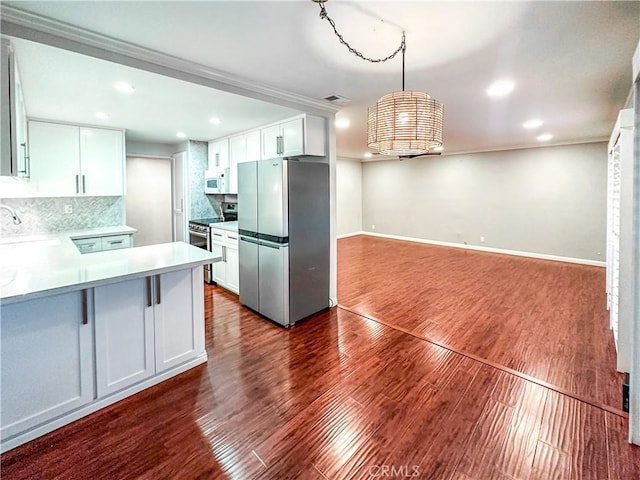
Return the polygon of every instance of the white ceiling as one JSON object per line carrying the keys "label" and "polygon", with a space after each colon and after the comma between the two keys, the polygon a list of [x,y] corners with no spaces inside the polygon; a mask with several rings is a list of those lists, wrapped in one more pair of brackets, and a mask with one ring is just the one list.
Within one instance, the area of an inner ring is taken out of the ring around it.
{"label": "white ceiling", "polygon": [[[25,40],[12,38],[22,83],[28,117],[125,128],[128,140],[171,144],[185,141],[175,135],[179,132],[184,133],[188,139],[206,141],[286,118],[300,112],[295,110],[186,82]],[[130,94],[122,93],[114,88],[114,84],[121,81],[131,84],[135,90]],[[104,112],[110,117],[106,119],[96,118],[95,112]],[[221,122],[215,126],[210,121],[214,116]]]}
{"label": "white ceiling", "polygon": [[[325,5],[344,37],[367,56],[385,56],[397,47],[403,29],[407,36],[406,89],[425,91],[445,104],[445,151],[451,153],[537,146],[536,135],[547,131],[554,135],[550,145],[607,139],[619,109],[623,107],[631,86],[631,57],[640,37],[640,2],[418,2],[388,1],[360,2],[329,0]],[[3,3],[258,82],[317,99],[336,93],[352,100],[337,115],[351,120],[351,127],[337,132],[338,155],[359,158],[366,150],[366,108],[384,94],[401,88],[401,58],[382,64],[370,64],[353,56],[339,43],[327,21],[319,19],[319,6],[309,0],[284,1],[132,2],[49,2],[9,1]],[[128,128],[139,138],[160,139],[165,133],[174,137],[180,118],[208,119],[224,104],[238,102],[237,112],[248,115],[254,103],[225,94],[201,108],[208,89],[168,79],[155,79],[154,88],[167,88],[149,95],[145,120]],[[90,86],[105,89],[94,81],[109,78],[107,72],[91,79],[82,76],[94,70],[76,65],[73,78],[67,76],[79,101],[65,99],[65,109],[78,110],[89,106]],[[488,99],[484,91],[494,80],[509,77],[517,84],[509,98]],[[544,126],[534,131],[523,130],[522,123],[533,116],[544,120]],[[265,118],[278,113],[261,103],[257,108]],[[236,120],[231,117],[219,126],[236,132],[231,126]],[[109,99],[109,107],[124,103]],[[49,96],[62,98],[55,90]],[[135,95],[144,95],[138,86]],[[160,110],[166,100],[168,110]]]}

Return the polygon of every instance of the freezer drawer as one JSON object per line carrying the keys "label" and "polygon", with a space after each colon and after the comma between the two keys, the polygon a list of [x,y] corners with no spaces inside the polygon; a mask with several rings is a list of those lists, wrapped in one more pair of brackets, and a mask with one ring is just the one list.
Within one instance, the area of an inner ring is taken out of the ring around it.
{"label": "freezer drawer", "polygon": [[241,236],[239,243],[239,295],[240,303],[256,311],[259,311],[258,282],[258,273],[259,269],[258,262],[258,251],[259,247],[256,240]]}
{"label": "freezer drawer", "polygon": [[259,259],[258,287],[259,295],[259,312],[266,317],[284,326],[289,326],[289,303],[288,246],[279,245],[268,242],[260,241],[258,257]]}

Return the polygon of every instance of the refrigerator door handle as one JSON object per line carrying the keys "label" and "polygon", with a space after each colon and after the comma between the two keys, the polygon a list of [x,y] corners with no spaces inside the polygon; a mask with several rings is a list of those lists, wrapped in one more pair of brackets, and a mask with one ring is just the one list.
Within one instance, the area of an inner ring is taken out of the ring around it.
{"label": "refrigerator door handle", "polygon": [[259,245],[259,241],[249,237],[245,237],[241,236],[240,239],[240,241],[244,241],[245,242],[254,244]]}
{"label": "refrigerator door handle", "polygon": [[282,243],[272,242],[265,240],[259,240],[259,245],[275,249],[279,249],[284,247],[288,247],[288,243]]}

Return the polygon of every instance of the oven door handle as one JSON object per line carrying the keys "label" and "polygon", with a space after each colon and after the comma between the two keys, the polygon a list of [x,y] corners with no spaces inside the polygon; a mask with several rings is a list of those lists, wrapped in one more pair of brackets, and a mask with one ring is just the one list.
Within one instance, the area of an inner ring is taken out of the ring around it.
{"label": "oven door handle", "polygon": [[189,234],[192,235],[203,238],[207,239],[208,237],[209,236],[205,233],[197,232],[190,230],[189,229]]}

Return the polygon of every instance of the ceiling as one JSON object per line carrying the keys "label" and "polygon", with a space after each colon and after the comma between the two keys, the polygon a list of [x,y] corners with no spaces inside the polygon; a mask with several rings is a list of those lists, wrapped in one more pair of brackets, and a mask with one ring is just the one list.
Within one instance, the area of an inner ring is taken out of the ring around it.
{"label": "ceiling", "polygon": [[[406,89],[425,91],[445,105],[444,145],[446,154],[539,146],[536,136],[548,132],[554,136],[547,144],[561,144],[608,139],[619,109],[623,108],[631,87],[631,57],[640,37],[640,2],[548,2],[528,1],[500,2],[418,2],[388,1],[358,2],[331,0],[324,5],[346,40],[369,57],[382,57],[394,51],[404,30],[407,34]],[[337,156],[361,158],[366,149],[366,108],[387,92],[401,89],[401,58],[373,65],[354,56],[337,40],[328,22],[319,17],[319,6],[309,0],[282,1],[134,2],[56,2],[7,1],[3,3],[244,78],[316,99],[335,94],[351,99],[336,115],[350,120],[349,128],[337,131]],[[261,124],[235,128],[245,119],[285,118],[285,109],[160,77],[153,81],[152,105],[136,126],[127,127],[137,138],[168,142],[180,128],[192,138],[204,139],[201,133],[188,133],[183,118],[203,122],[215,114],[223,121],[216,130],[207,125],[212,138]],[[77,63],[73,76],[67,74],[68,90],[74,93],[64,107],[75,111],[89,106],[90,89],[104,90],[104,81],[112,78],[95,66],[86,68]],[[516,85],[510,96],[497,99],[486,96],[488,86],[498,79],[511,79]],[[545,122],[538,129],[526,130],[521,125],[534,116]],[[40,57],[38,61],[53,68],[63,59],[47,60]],[[61,98],[60,90],[48,90],[48,97]],[[106,99],[107,106],[104,110],[124,103]],[[135,95],[146,95],[146,88],[136,87]],[[222,119],[221,110],[238,114]]]}

